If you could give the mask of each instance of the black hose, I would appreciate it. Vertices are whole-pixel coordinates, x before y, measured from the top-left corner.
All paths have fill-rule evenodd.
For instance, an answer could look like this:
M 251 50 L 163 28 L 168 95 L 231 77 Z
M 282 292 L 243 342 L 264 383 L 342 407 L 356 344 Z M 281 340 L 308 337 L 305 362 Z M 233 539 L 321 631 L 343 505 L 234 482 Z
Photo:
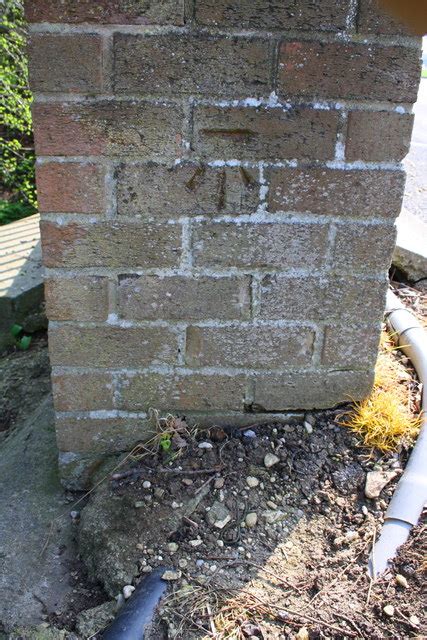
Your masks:
M 114 620 L 105 630 L 102 634 L 102 640 L 143 640 L 148 626 L 152 623 L 156 608 L 167 587 L 167 583 L 160 578 L 167 569 L 164 567 L 157 567 L 140 582 L 133 593 L 120 610 L 117 616 Z

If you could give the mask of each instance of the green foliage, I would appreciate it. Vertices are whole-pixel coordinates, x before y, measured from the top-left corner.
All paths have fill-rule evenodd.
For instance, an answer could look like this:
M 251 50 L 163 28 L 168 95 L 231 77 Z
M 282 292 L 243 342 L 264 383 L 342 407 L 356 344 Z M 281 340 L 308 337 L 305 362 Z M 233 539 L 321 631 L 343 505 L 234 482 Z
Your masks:
M 30 108 L 32 99 L 28 84 L 28 67 L 26 53 L 26 34 L 22 0 L 0 0 L 0 122 L 0 172 L 3 194 L 9 201 L 25 203 L 27 207 L 22 209 L 24 216 L 33 213 L 36 200 L 34 169 L 35 156 L 33 146 L 31 113 Z M 28 205 L 32 205 L 31 211 Z
M 0 200 L 0 225 L 8 224 L 8 223 L 16 221 L 33 214 L 36 210 L 34 206 L 31 204 L 23 202 L 16 202 L 4 200 Z
M 168 452 L 171 448 L 172 444 L 171 439 L 171 435 L 168 433 L 162 433 L 159 442 L 161 448 L 164 452 Z

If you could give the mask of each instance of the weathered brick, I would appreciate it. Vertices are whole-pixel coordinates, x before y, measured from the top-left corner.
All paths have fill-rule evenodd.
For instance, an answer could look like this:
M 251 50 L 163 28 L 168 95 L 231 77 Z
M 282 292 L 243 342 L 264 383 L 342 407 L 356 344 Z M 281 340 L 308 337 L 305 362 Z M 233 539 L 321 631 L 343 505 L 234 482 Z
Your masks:
M 394 112 L 380 112 L 352 111 L 349 115 L 345 155 L 347 160 L 351 161 L 356 160 L 371 161 L 401 161 L 409 150 L 414 114 L 401 114 Z
M 110 418 L 68 417 L 56 417 L 56 424 L 57 442 L 60 450 L 78 453 L 88 452 L 95 453 L 111 453 L 129 450 L 137 443 L 148 439 L 152 433 L 152 426 L 140 418 Z
M 223 108 L 207 106 L 197 106 L 194 111 L 194 133 L 193 148 L 198 156 L 204 158 L 238 159 L 252 161 L 256 160 L 295 159 L 311 159 L 328 160 L 334 157 L 338 117 L 337 112 L 298 107 L 289 110 L 261 107 L 233 107 Z
M 357 28 L 358 32 L 367 34 L 404 35 L 411 35 L 411 31 L 408 26 L 388 13 L 385 9 L 380 6 L 376 0 L 360 0 L 358 13 Z
M 146 267 L 169 267 L 178 265 L 181 249 L 181 226 L 177 224 L 125 224 L 115 221 L 90 223 L 86 225 L 79 222 L 71 222 L 67 224 L 60 224 L 49 221 L 41 221 L 41 235 L 44 265 L 48 267 L 92 267 L 99 266 L 131 268 Z
M 412 102 L 416 100 L 420 69 L 419 50 L 397 46 L 383 46 L 372 44 L 368 45 L 361 43 L 327 43 L 302 41 L 300 42 L 283 42 L 280 49 L 278 80 L 279 93 L 288 99 L 292 96 L 301 96 L 315 98 L 328 98 L 367 99 L 397 102 Z
M 268 369 L 281 368 L 285 365 L 300 366 L 308 366 L 311 362 L 315 334 L 311 328 L 303 327 L 282 327 L 266 326 L 242 325 L 230 327 L 205 327 L 191 326 L 187 328 L 186 351 L 186 360 L 187 364 L 194 367 L 203 366 L 220 366 L 266 368 Z
M 45 282 L 46 314 L 50 320 L 105 321 L 108 316 L 108 278 L 101 276 L 80 276 L 71 278 L 48 278 Z
M 215 37 L 177 34 L 161 35 L 146 35 L 116 34 L 114 40 L 114 86 L 116 92 L 126 92 L 159 93 L 163 95 L 195 94 L 233 97 L 268 94 L 271 90 L 271 80 L 270 43 L 266 40 L 231 37 Z
M 84 22 L 114 24 L 169 24 L 180 25 L 184 24 L 184 0 L 157 0 L 153 2 L 148 0 L 103 0 L 62 0 L 25 0 L 25 7 L 26 17 L 29 22 L 52 22 L 57 23 L 62 22 L 74 24 Z
M 171 331 L 164 327 L 127 328 L 106 326 L 88 327 L 67 325 L 51 325 L 49 332 L 50 359 L 53 366 L 74 366 L 110 368 L 115 367 L 127 367 L 132 368 L 156 364 L 175 364 L 178 352 L 178 345 L 177 336 Z
M 296 169 L 292 168 L 274 168 L 264 170 L 270 184 L 268 194 L 268 208 L 270 212 L 287 211 L 348 217 L 352 216 L 365 218 L 382 216 L 392 218 L 396 217 L 400 212 L 405 176 L 404 171 L 358 170 L 340 170 L 321 168 Z
M 217 278 L 192 276 L 191 278 L 179 276 L 166 277 L 148 276 L 136 276 L 128 275 L 119 277 L 119 310 L 120 316 L 126 319 L 159 319 L 157 318 L 194 320 L 209 319 L 246 319 L 250 317 L 250 276 Z
M 374 325 L 354 324 L 334 325 L 325 327 L 325 335 L 322 353 L 322 364 L 332 367 L 338 366 L 343 367 L 353 367 L 361 369 L 367 366 L 372 367 L 376 360 L 379 340 L 380 338 L 381 326 L 379 322 Z
M 349 4 L 348 0 L 324 0 L 320 2 L 297 2 L 293 0 L 253 0 L 249 2 L 243 2 L 239 0 L 197 0 L 195 8 L 195 16 L 197 24 L 209 26 L 217 26 L 225 28 L 234 27 L 248 29 L 252 28 L 272 30 L 276 29 L 287 30 L 299 29 L 304 31 L 309 30 L 341 31 L 345 29 Z
M 100 165 L 92 163 L 82 163 L 68 162 L 64 163 L 52 162 L 37 164 L 36 170 L 37 184 L 38 206 L 40 212 L 81 213 L 95 214 L 104 212 L 106 204 L 105 191 L 105 169 Z
M 310 320 L 323 320 L 327 318 L 333 319 L 352 320 L 362 313 L 365 321 L 377 321 L 383 314 L 387 286 L 385 278 L 381 280 L 373 280 L 366 278 L 334 276 L 301 277 L 285 275 L 268 275 L 263 278 L 261 285 L 261 296 L 259 312 L 259 317 L 265 319 Z
M 195 266 L 263 267 L 270 267 L 282 269 L 289 268 L 311 268 L 320 267 L 323 263 L 327 249 L 328 235 L 328 225 L 318 224 L 292 223 L 260 223 L 256 224 L 248 223 L 241 224 L 220 222 L 199 223 L 194 230 L 193 250 L 194 262 Z
M 279 411 L 294 409 L 328 408 L 352 400 L 359 400 L 367 396 L 371 389 L 374 375 L 372 371 L 339 371 L 294 372 L 280 375 L 264 375 L 255 380 L 254 410 Z
M 29 66 L 31 87 L 33 91 L 44 92 L 83 92 L 96 93 L 101 91 L 103 82 L 102 65 L 102 38 L 94 34 L 46 34 L 32 33 L 29 42 Z
M 45 103 L 36 103 L 33 107 L 34 127 L 36 154 L 41 155 L 123 155 L 140 159 L 161 159 L 172 160 L 181 155 L 182 147 L 182 129 L 184 117 L 181 107 L 163 104 L 157 104 L 141 101 L 100 101 L 95 103 L 67 103 L 63 104 Z
M 122 379 L 119 393 L 121 408 L 128 410 L 148 411 L 152 406 L 161 411 L 185 411 L 189 409 L 198 411 L 227 410 L 243 410 L 246 391 L 246 378 L 241 375 L 226 376 L 217 374 L 213 375 L 201 374 L 161 374 L 151 373 L 142 373 Z
M 94 372 L 66 373 L 52 373 L 52 380 L 54 404 L 56 411 L 82 411 L 105 410 L 113 409 L 113 383 L 111 374 L 103 372 L 92 371 Z
M 396 234 L 396 227 L 389 225 L 374 225 L 346 224 L 337 226 L 335 242 L 332 261 L 333 267 L 336 271 L 352 273 L 357 272 L 385 272 L 389 268 L 395 244 Z
M 249 214 L 255 212 L 258 204 L 259 188 L 257 171 L 240 167 L 210 167 L 202 163 L 184 163 L 171 167 L 150 163 L 140 165 L 124 165 L 119 168 L 117 174 L 117 188 L 118 214 L 131 215 L 141 218 L 169 218 L 181 215 L 189 216 L 196 215 L 212 215 L 220 213 L 241 214 Z

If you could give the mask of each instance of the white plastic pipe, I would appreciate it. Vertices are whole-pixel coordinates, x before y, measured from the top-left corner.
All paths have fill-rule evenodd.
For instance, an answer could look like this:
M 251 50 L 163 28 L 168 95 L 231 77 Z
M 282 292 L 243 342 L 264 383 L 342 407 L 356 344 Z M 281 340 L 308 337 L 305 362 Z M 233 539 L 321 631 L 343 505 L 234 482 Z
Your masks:
M 389 505 L 379 539 L 372 550 L 369 562 L 369 572 L 372 577 L 376 577 L 387 569 L 389 562 L 396 554 L 398 547 L 406 541 L 413 526 L 417 524 L 427 499 L 427 334 L 414 315 L 404 307 L 400 301 L 392 292 L 388 290 L 386 305 L 386 320 L 400 349 L 409 357 L 423 386 L 422 395 L 422 421 L 419 436 Z

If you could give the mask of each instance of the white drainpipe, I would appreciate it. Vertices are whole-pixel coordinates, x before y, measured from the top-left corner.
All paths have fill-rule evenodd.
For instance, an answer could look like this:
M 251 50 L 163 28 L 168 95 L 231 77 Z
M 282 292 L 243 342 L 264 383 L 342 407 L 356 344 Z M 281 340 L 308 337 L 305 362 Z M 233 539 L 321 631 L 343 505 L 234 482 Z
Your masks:
M 387 569 L 389 561 L 396 555 L 398 547 L 406 541 L 413 526 L 417 524 L 427 499 L 427 334 L 414 315 L 404 307 L 400 301 L 392 292 L 388 290 L 386 305 L 386 320 L 400 348 L 410 359 L 423 386 L 422 391 L 422 422 L 420 432 L 415 445 L 389 505 L 379 539 L 374 546 L 369 561 L 369 572 L 372 577 L 376 577 Z

